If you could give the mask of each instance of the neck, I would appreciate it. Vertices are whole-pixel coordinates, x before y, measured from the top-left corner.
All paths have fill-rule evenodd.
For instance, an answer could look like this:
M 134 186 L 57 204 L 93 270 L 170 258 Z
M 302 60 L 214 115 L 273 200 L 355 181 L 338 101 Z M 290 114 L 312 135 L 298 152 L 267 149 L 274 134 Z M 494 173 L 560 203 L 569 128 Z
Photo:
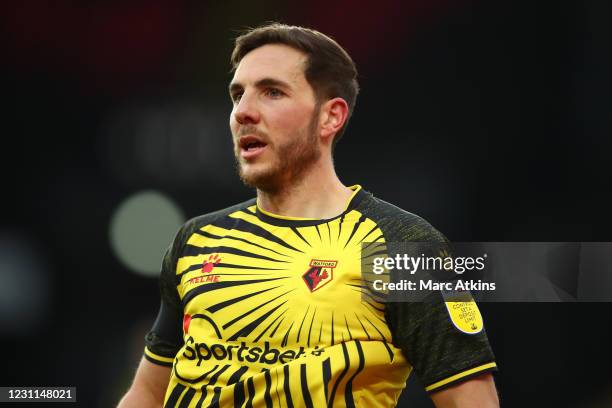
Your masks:
M 329 161 L 323 160 L 310 167 L 309 171 L 297 182 L 285 183 L 280 188 L 270 191 L 257 190 L 257 198 L 258 206 L 263 210 L 278 215 L 302 218 L 325 219 L 335 217 L 343 212 L 349 199 L 353 192 L 338 179 L 330 159 Z

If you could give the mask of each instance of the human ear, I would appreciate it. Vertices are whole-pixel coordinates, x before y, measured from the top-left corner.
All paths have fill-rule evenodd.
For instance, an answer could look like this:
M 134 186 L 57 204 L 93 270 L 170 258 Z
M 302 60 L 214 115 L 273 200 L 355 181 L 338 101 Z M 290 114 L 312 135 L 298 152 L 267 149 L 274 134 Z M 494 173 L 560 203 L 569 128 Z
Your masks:
M 349 108 L 347 103 L 343 98 L 337 97 L 325 102 L 321 108 L 320 123 L 320 129 L 321 127 L 320 136 L 324 139 L 328 139 L 332 140 L 334 135 L 343 127 L 347 120 Z

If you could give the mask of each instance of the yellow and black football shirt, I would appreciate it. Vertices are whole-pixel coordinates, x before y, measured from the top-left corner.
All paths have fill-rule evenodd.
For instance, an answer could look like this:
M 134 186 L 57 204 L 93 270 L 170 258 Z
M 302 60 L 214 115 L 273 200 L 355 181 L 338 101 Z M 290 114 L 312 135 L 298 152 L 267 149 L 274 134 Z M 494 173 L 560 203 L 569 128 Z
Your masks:
M 455 328 L 443 303 L 380 303 L 373 297 L 363 296 L 364 288 L 361 284 L 361 250 L 363 242 L 445 241 L 444 237 L 424 220 L 376 198 L 356 185 L 345 212 L 335 218 L 323 220 L 299 219 L 274 215 L 259 209 L 254 199 L 227 209 L 190 220 L 180 230 L 164 258 L 160 281 L 162 302 L 159 315 L 146 339 L 145 358 L 155 363 L 172 367 L 171 379 L 165 398 L 165 407 L 394 407 L 413 368 L 430 392 L 495 368 L 494 358 L 483 329 L 478 334 L 468 334 Z

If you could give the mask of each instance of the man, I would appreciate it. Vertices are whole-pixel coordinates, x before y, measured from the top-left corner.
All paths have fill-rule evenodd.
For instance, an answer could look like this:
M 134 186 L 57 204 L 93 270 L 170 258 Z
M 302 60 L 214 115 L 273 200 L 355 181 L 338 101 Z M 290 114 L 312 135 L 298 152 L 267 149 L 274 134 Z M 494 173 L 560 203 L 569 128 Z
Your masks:
M 258 191 L 256 199 L 188 221 L 180 230 L 164 258 L 160 283 L 162 301 L 159 315 L 146 340 L 145 354 L 130 390 L 119 407 L 204 407 L 312 407 L 329 406 L 394 407 L 413 367 L 438 407 L 496 407 L 498 402 L 491 374 L 496 365 L 482 327 L 469 335 L 457 329 L 442 303 L 381 303 L 364 295 L 360 273 L 362 244 L 370 242 L 415 241 L 444 242 L 444 237 L 424 220 L 377 199 L 358 186 L 346 187 L 340 182 L 333 167 L 332 150 L 345 129 L 358 93 L 355 64 L 337 43 L 319 32 L 299 27 L 273 24 L 249 31 L 238 39 L 231 59 L 235 70 L 229 89 L 233 105 L 230 121 L 240 178 Z

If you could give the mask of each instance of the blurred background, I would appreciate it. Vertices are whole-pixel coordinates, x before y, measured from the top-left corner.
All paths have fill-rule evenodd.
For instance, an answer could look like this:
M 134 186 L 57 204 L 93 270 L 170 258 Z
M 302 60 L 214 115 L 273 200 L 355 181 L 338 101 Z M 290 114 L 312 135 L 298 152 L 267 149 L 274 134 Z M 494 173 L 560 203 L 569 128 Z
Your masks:
M 352 121 L 335 154 L 336 169 L 346 185 L 359 183 L 379 197 L 425 218 L 454 241 L 612 241 L 610 181 L 612 66 L 612 2 L 531 2 L 421 0 L 360 3 L 344 0 L 294 3 L 277 1 L 26 1 L 4 1 L 0 7 L 2 61 L 0 80 L 4 104 L 1 126 L 3 207 L 0 229 L 0 344 L 5 353 L 0 386 L 76 386 L 79 407 L 113 407 L 129 385 L 143 348 L 143 337 L 156 316 L 159 299 L 156 279 L 162 254 L 179 225 L 188 218 L 232 205 L 255 195 L 235 175 L 228 122 L 231 105 L 227 92 L 233 39 L 241 29 L 273 20 L 312 27 L 336 38 L 357 61 L 362 89 Z M 612 354 L 606 332 L 612 321 L 611 303 L 483 304 L 481 308 L 501 371 L 496 376 L 503 407 L 612 407 Z M 430 407 L 416 379 L 412 379 L 399 404 L 406 407 Z

